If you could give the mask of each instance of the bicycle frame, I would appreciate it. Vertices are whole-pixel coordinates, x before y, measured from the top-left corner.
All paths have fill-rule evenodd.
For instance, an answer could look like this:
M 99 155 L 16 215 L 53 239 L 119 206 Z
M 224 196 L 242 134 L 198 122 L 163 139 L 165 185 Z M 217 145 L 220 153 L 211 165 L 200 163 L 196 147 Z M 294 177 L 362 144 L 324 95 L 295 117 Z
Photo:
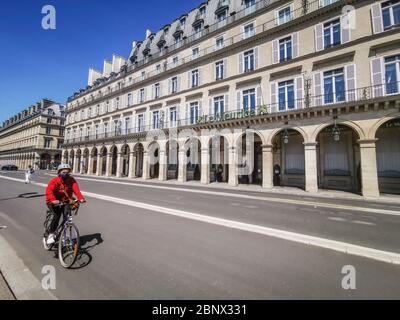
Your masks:
M 78 205 L 76 209 L 75 210 L 69 209 L 69 211 L 67 215 L 65 213 L 65 209 L 64 207 L 63 214 L 63 221 L 57 229 L 56 234 L 56 242 L 58 242 L 61 236 L 61 234 L 64 230 L 64 239 L 65 239 L 67 227 L 73 222 L 73 215 L 77 215 L 80 206 Z M 65 206 L 69 206 L 69 204 L 60 204 L 57 206 L 61 207 Z

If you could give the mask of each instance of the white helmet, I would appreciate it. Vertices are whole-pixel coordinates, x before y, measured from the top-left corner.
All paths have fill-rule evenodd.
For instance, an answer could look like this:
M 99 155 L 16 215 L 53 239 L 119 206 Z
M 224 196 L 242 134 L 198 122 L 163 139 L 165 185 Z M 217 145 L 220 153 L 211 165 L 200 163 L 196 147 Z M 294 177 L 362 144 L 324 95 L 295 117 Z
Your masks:
M 70 165 L 68 164 L 60 164 L 58 167 L 58 173 L 62 170 L 67 169 L 71 171 L 72 169 Z

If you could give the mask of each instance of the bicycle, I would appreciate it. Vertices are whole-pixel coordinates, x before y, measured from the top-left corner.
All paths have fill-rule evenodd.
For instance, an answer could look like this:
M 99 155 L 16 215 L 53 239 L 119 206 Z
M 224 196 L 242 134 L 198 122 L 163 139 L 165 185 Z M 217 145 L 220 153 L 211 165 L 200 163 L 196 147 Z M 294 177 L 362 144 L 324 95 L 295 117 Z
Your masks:
M 72 204 L 68 204 L 62 203 L 57 206 L 61 207 L 65 206 L 69 206 L 68 210 L 63 210 L 63 221 L 58 227 L 55 233 L 55 243 L 48 245 L 47 242 L 47 238 L 44 234 L 43 240 L 43 244 L 46 251 L 51 251 L 56 244 L 58 244 L 58 257 L 60 262 L 63 267 L 67 269 L 71 268 L 76 261 L 78 254 L 80 251 L 80 239 L 79 230 L 73 222 L 73 215 L 77 215 L 80 207 L 79 203 L 76 199 Z M 46 229 L 50 219 L 49 211 L 47 211 L 47 217 L 44 225 Z

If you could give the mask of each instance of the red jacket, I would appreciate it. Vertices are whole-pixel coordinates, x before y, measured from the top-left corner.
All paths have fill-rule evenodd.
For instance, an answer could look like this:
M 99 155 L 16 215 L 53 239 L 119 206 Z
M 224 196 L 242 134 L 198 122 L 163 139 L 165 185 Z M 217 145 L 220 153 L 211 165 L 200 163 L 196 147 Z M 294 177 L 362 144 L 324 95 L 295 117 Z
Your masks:
M 72 198 L 74 193 L 76 195 L 79 201 L 85 200 L 75 179 L 72 177 L 68 177 L 65 181 L 60 177 L 56 177 L 50 181 L 46 189 L 46 204 L 57 200 L 63 202 L 68 202 L 68 199 L 63 190 L 65 190 L 69 197 Z

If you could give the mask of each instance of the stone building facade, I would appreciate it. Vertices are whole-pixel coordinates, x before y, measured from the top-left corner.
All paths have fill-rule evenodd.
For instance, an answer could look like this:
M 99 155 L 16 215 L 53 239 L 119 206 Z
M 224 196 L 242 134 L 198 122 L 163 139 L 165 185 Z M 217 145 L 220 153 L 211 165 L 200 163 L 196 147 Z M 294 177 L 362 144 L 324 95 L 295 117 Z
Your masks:
M 4 122 L 0 128 L 0 166 L 12 164 L 16 165 L 20 169 L 25 169 L 30 165 L 37 169 L 52 169 L 62 162 L 62 144 L 64 143 L 65 113 L 65 106 L 59 104 L 47 99 L 43 100 L 19 113 Z
M 298 187 L 315 194 L 321 188 L 359 193 L 369 198 L 378 197 L 382 193 L 400 194 L 400 89 L 400 1 L 376 1 L 294 0 L 290 1 L 210 0 L 155 33 L 147 31 L 145 41 L 134 41 L 128 60 L 114 54 L 112 61 L 104 61 L 104 71 L 90 70 L 88 86 L 70 97 L 67 106 L 66 142 L 62 159 L 74 166 L 74 171 L 90 175 L 166 180 L 177 179 L 181 182 L 196 180 L 206 184 L 218 181 L 234 186 L 241 184 L 258 184 L 267 190 L 277 186 Z

